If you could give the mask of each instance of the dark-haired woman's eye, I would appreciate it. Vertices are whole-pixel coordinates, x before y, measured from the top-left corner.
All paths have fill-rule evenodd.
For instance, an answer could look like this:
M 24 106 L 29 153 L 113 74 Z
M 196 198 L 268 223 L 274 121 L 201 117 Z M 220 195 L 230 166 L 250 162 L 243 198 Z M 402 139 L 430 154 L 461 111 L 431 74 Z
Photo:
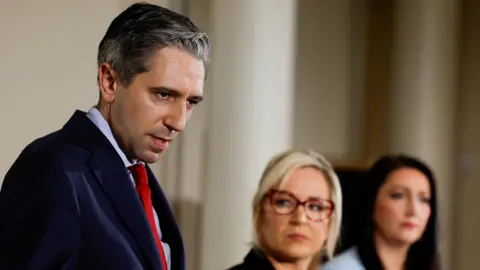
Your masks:
M 396 193 L 392 193 L 391 192 L 390 197 L 394 199 L 399 199 L 403 198 L 403 194 L 399 192 L 394 192 Z
M 422 203 L 429 204 L 430 204 L 431 200 L 431 198 L 427 197 L 421 197 L 420 199 Z

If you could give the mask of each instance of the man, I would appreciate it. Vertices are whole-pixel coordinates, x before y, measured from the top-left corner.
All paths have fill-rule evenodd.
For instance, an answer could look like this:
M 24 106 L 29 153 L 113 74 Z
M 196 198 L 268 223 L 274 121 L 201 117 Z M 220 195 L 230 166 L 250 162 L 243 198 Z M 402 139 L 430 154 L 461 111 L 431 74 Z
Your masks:
M 181 236 L 168 203 L 153 174 L 146 164 L 158 161 L 171 141 L 183 130 L 192 110 L 202 99 L 205 68 L 209 51 L 209 39 L 189 19 L 159 6 L 139 2 L 131 6 L 114 19 L 100 43 L 98 53 L 98 80 L 100 95 L 98 105 L 86 112 L 76 111 L 62 129 L 36 140 L 24 149 L 6 175 L 0 194 L 0 269 L 163 269 L 185 269 L 184 251 Z

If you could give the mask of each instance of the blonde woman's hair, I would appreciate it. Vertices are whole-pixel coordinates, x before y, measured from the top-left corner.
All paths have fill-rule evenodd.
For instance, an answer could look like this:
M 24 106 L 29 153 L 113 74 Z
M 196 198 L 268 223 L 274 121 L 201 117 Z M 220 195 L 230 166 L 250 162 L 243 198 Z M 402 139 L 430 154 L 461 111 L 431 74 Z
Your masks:
M 330 189 L 331 199 L 334 204 L 334 211 L 331 216 L 326 243 L 324 248 L 329 259 L 332 258 L 339 238 L 342 214 L 342 196 L 340 183 L 338 178 L 331 165 L 325 157 L 311 150 L 300 151 L 298 150 L 290 150 L 278 154 L 271 159 L 267 165 L 263 173 L 256 193 L 253 200 L 253 222 L 254 236 L 253 247 L 262 251 L 263 249 L 259 241 L 259 218 L 262 212 L 262 205 L 266 194 L 273 188 L 277 186 L 281 188 L 285 184 L 289 177 L 296 169 L 308 167 L 315 168 L 322 172 L 326 178 Z M 322 254 L 321 250 L 315 257 L 317 260 Z

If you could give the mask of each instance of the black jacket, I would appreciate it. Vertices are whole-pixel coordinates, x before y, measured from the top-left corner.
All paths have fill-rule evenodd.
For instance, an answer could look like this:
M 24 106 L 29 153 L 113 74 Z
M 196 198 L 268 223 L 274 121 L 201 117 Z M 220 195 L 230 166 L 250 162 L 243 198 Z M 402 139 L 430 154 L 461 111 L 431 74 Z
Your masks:
M 275 269 L 271 263 L 265 256 L 264 254 L 258 251 L 252 249 L 247 255 L 242 263 L 234 266 L 226 270 L 275 270 Z

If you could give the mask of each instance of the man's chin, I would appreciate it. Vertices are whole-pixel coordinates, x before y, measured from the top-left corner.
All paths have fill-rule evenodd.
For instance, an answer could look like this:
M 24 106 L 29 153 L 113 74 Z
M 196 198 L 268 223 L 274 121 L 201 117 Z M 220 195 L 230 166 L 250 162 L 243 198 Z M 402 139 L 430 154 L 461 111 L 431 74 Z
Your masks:
M 149 152 L 145 152 L 141 155 L 140 155 L 139 159 L 148 164 L 155 163 L 161 160 L 161 158 L 164 152 L 157 152 L 147 151 Z

